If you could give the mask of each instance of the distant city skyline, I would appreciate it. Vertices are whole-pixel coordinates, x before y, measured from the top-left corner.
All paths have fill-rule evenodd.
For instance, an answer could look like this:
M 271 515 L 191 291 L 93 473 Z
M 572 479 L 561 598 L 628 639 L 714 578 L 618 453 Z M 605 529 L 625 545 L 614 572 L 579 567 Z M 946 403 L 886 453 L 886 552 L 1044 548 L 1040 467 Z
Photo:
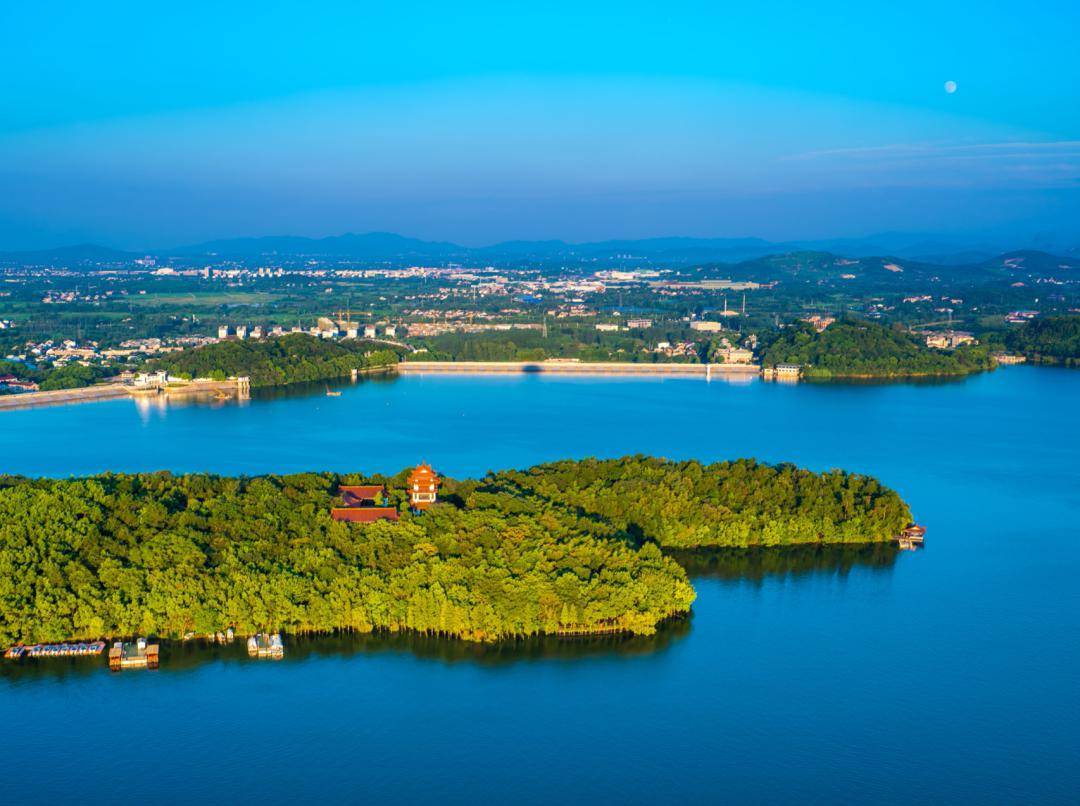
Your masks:
M 126 3 L 66 5 L 63 12 L 27 6 L 0 10 L 4 80 L 0 94 L 0 251 L 92 242 L 123 249 L 156 249 L 240 236 L 289 235 L 320 237 L 347 232 L 387 231 L 475 246 L 516 239 L 594 240 L 670 236 L 819 239 L 899 232 L 1080 243 L 1080 63 L 1072 55 L 1080 7 L 1056 0 L 1021 9 L 1010 3 L 794 4 L 683 3 L 660 9 L 644 2 L 554 3 L 526 10 L 474 0 L 449 6 L 413 2 L 375 8 L 340 1 L 302 12 L 287 4 L 186 4 L 181 11 Z

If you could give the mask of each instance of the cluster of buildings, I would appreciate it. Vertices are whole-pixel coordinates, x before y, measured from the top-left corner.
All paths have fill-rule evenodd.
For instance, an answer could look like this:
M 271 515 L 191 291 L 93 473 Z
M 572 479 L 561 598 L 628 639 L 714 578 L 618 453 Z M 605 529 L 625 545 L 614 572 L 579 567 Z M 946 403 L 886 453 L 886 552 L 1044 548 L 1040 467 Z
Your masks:
M 1030 310 L 1016 310 L 1018 311 L 1013 311 L 1006 315 L 1005 320 L 1006 322 L 1016 324 L 1021 324 L 1036 318 L 1039 316 L 1039 312 Z
M 543 331 L 543 323 L 516 322 L 512 323 L 445 322 L 423 322 L 409 323 L 406 327 L 409 335 L 415 337 L 432 337 L 452 333 L 479 333 L 518 330 L 526 330 Z
M 670 358 L 687 357 L 692 357 L 697 355 L 697 344 L 694 342 L 675 342 L 661 341 L 650 352 L 666 356 Z
M 397 325 L 383 323 L 364 325 L 348 320 L 337 320 L 326 317 L 319 317 L 316 324 L 308 328 L 297 325 L 287 330 L 282 326 L 278 325 L 266 328 L 258 324 L 250 328 L 246 325 L 219 325 L 217 332 L 217 341 L 223 341 L 232 338 L 238 340 L 258 340 L 269 337 L 279 337 L 289 333 L 304 333 L 320 338 L 328 339 L 343 338 L 354 338 L 377 339 L 381 336 L 386 339 L 395 339 L 397 335 Z
M 79 302 L 86 302 L 95 304 L 99 304 L 114 296 L 114 291 L 110 290 L 99 293 L 81 292 L 77 289 L 69 291 L 47 291 L 42 297 L 41 302 L 45 304 L 67 304 Z
M 382 520 L 395 521 L 399 519 L 398 508 L 389 505 L 386 487 L 382 485 L 365 485 L 353 486 L 341 485 L 338 491 L 342 499 L 341 506 L 331 508 L 331 518 L 340 522 L 368 523 Z M 407 489 L 410 508 L 415 512 L 425 511 L 437 502 L 438 491 L 441 481 L 428 463 L 422 463 L 411 471 L 407 479 Z
M 809 323 L 814 328 L 816 332 L 822 332 L 836 321 L 835 317 L 815 314 L 807 317 L 803 317 L 802 321 Z
M 972 333 L 962 331 L 950 330 L 933 332 L 925 333 L 925 342 L 927 347 L 939 349 L 955 349 L 963 345 L 975 345 L 979 343 Z
M 21 379 L 14 375 L 10 374 L 2 374 L 0 377 L 0 393 L 17 393 L 37 391 L 39 387 L 37 383 L 29 380 Z

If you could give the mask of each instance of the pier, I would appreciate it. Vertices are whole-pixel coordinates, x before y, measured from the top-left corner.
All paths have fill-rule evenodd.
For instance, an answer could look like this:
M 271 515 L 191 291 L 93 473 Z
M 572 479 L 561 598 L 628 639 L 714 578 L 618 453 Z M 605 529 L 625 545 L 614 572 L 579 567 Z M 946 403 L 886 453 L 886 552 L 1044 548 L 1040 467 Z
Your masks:
M 923 546 L 924 543 L 926 528 L 915 524 L 911 524 L 903 530 L 898 538 L 898 545 L 901 550 L 914 550 Z
M 248 654 L 253 657 L 279 659 L 283 658 L 284 654 L 284 649 L 280 634 L 269 634 L 261 633 L 247 639 L 247 644 Z
M 115 671 L 127 668 L 142 668 L 157 669 L 159 662 L 159 644 L 148 644 L 145 638 L 140 638 L 133 642 L 126 642 L 116 641 L 109 651 L 109 663 L 110 669 Z
M 35 658 L 70 657 L 98 655 L 104 651 L 105 642 L 100 641 L 92 642 L 73 642 L 54 644 L 16 645 L 5 651 L 4 657 L 8 659 L 17 660 L 24 657 Z

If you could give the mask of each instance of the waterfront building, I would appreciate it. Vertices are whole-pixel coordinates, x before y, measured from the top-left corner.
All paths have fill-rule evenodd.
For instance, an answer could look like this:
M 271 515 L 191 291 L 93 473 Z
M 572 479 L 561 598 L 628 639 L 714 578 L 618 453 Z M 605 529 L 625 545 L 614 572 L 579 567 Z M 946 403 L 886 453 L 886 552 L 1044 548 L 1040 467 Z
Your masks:
M 1001 353 L 995 353 L 993 356 L 998 363 L 1004 365 L 1012 365 L 1025 363 L 1026 359 L 1024 355 Z
M 437 499 L 437 492 L 440 481 L 430 465 L 421 462 L 410 474 L 408 478 L 408 485 L 410 496 L 410 503 L 413 509 L 422 510 L 431 506 Z

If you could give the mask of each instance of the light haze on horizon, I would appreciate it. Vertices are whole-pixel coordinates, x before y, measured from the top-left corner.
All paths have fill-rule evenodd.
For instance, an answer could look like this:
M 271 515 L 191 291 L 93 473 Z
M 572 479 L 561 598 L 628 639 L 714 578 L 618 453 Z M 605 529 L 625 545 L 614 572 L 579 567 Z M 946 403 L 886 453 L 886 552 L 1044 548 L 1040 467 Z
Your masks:
M 0 251 L 92 241 L 124 248 L 162 248 L 233 236 L 334 234 L 380 230 L 474 245 L 512 239 L 590 240 L 678 235 L 810 239 L 895 231 L 1080 240 L 1080 67 L 1074 52 L 1080 5 L 1057 0 L 1024 6 L 1003 2 L 816 3 L 553 3 L 529 6 L 473 0 L 456 4 L 323 2 L 316 11 L 287 3 L 189 3 L 173 8 L 133 3 L 25 4 L 0 10 Z

